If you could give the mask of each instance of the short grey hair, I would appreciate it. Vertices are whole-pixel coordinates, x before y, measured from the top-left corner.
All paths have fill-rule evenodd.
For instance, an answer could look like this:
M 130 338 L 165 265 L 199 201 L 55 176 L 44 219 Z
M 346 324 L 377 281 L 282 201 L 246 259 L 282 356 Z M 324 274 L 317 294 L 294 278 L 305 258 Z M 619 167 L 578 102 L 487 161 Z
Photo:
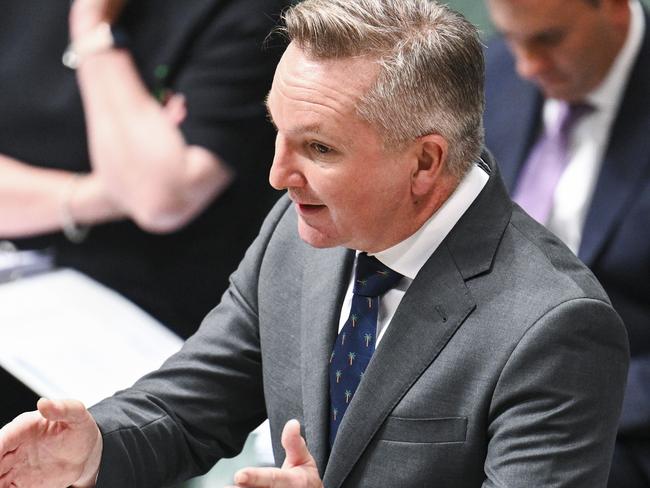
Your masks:
M 449 141 L 448 169 L 459 179 L 480 155 L 484 137 L 482 119 L 484 104 L 483 84 L 484 76 L 484 63 L 482 47 L 477 29 L 460 14 L 432 0 L 304 0 L 285 11 L 283 33 L 300 48 L 315 59 L 331 59 L 364 56 L 376 60 L 380 68 L 374 84 L 360 100 L 356 108 L 360 117 L 378 129 L 387 147 L 402 147 L 408 142 L 427 134 L 438 133 Z

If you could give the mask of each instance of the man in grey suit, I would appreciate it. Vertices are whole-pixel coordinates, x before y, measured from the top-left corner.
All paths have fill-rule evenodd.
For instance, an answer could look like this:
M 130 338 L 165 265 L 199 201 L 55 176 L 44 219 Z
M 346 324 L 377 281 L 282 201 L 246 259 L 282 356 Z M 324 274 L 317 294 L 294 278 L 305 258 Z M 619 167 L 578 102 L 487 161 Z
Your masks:
M 278 468 L 246 468 L 235 475 L 238 487 L 519 487 L 600 487 L 606 483 L 628 362 L 626 331 L 595 278 L 563 244 L 510 201 L 491 156 L 482 154 L 483 60 L 477 32 L 464 18 L 429 0 L 304 0 L 285 14 L 286 32 L 291 42 L 277 69 L 267 106 L 279 133 L 270 179 L 275 187 L 289 190 L 266 219 L 259 235 L 231 279 L 230 288 L 193 337 L 157 371 L 88 410 L 75 401 L 40 400 L 37 412 L 25 413 L 0 433 L 0 486 L 158 487 L 204 472 L 217 460 L 239 452 L 250 429 L 269 417 Z M 378 293 L 363 291 L 366 285 L 389 275 L 397 278 L 392 288 Z M 342 363 L 337 353 L 367 326 L 358 353 L 350 352 Z M 341 394 L 338 381 L 354 384 Z M 348 376 L 364 357 L 368 364 Z M 377 274 L 363 275 L 370 262 Z

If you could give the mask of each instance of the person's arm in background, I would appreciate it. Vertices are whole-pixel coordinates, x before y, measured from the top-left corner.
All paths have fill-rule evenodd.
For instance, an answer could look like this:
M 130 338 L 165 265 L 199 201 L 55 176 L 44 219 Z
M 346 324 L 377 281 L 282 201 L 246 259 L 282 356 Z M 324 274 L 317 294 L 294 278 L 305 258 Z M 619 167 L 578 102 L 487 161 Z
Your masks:
M 12 238 L 33 235 L 61 229 L 67 217 L 77 224 L 94 224 L 126 217 L 132 218 L 143 229 L 154 232 L 170 232 L 184 225 L 203 209 L 232 179 L 232 172 L 213 153 L 203 148 L 186 144 L 178 126 L 184 115 L 183 98 L 173 97 L 164 108 L 151 96 L 140 78 L 129 51 L 121 49 L 110 49 L 89 54 L 82 59 L 78 71 L 78 79 L 86 118 L 92 173 L 80 177 L 71 172 L 35 168 L 25 163 L 0 155 L 0 236 Z M 121 9 L 123 0 L 74 0 L 70 16 L 71 42 L 81 39 L 102 22 L 112 21 Z
M 60 170 L 34 167 L 0 154 L 0 237 L 9 238 L 28 236 L 60 229 L 63 222 L 63 205 L 67 206 L 67 210 L 77 224 L 94 224 L 123 217 L 124 213 L 120 209 L 108 196 L 103 184 L 95 173 L 82 175 Z
M 82 60 L 78 69 L 78 79 L 87 123 L 90 157 L 94 169 L 105 184 L 108 194 L 141 227 L 152 232 L 167 232 L 175 230 L 187 222 L 207 205 L 217 193 L 225 188 L 231 180 L 230 170 L 214 155 L 206 149 L 187 145 L 176 123 L 165 115 L 165 110 L 152 96 L 140 78 L 130 52 L 125 49 L 110 49 L 93 54 Z M 70 30 L 72 43 L 91 33 L 100 23 L 113 20 L 108 17 L 117 0 L 92 1 L 88 0 L 74 0 L 70 17 Z

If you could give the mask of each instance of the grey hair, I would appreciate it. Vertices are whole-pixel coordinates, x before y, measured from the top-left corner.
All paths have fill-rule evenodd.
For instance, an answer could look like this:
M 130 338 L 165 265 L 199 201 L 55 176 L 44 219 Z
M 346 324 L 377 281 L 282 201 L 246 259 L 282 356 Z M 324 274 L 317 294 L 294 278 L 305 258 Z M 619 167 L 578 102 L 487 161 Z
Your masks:
M 361 118 L 379 130 L 387 147 L 400 147 L 421 136 L 434 133 L 442 135 L 449 143 L 448 167 L 452 174 L 460 178 L 480 155 L 484 136 L 482 123 L 484 66 L 482 47 L 477 29 L 458 13 L 432 0 L 304 0 L 285 11 L 283 31 L 287 38 L 315 59 L 331 59 L 361 56 L 367 56 L 379 64 L 379 72 L 373 85 L 357 104 L 356 110 Z

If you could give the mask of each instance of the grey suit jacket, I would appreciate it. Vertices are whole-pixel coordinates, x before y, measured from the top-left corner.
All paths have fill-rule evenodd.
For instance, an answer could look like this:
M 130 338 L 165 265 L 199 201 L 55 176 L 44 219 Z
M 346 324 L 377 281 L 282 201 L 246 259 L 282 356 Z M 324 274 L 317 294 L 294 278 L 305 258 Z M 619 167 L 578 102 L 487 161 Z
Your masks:
M 328 361 L 336 333 L 339 313 L 354 254 L 347 249 L 313 249 L 298 238 L 295 211 L 286 197 L 278 202 L 232 279 L 229 289 L 184 348 L 161 368 L 126 390 L 90 409 L 105 438 L 98 487 L 155 487 L 206 471 L 218 458 L 238 453 L 248 432 L 268 415 L 278 464 L 284 460 L 279 438 L 285 421 L 298 418 L 327 488 L 348 487 L 605 487 L 628 364 L 628 344 L 625 329 L 593 275 L 558 240 L 511 203 L 493 163 L 492 174 L 484 190 L 418 274 L 403 299 L 347 411 L 332 450 L 328 453 Z

